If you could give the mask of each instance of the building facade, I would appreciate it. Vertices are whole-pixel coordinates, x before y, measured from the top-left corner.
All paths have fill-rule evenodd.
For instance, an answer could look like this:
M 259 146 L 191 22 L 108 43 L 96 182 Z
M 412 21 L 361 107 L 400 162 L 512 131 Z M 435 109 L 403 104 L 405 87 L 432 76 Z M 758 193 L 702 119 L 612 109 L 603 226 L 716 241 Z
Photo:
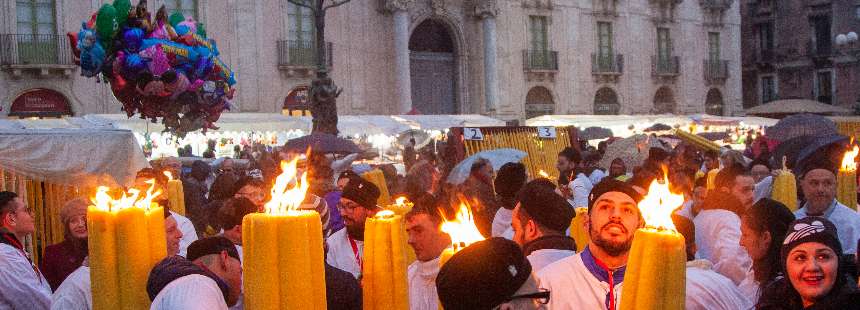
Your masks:
M 805 98 L 852 109 L 860 97 L 860 81 L 858 61 L 860 54 L 856 40 L 856 32 L 860 32 L 860 2 L 849 0 L 753 0 L 741 2 L 742 30 L 743 101 L 746 108 L 778 99 Z M 855 32 L 855 42 L 836 42 L 837 35 Z
M 706 113 L 726 115 L 741 114 L 740 31 L 739 1 L 729 0 L 355 0 L 328 11 L 326 29 L 326 59 L 335 82 L 344 89 L 337 102 L 340 114 L 428 114 L 479 113 L 507 120 L 520 120 L 545 114 L 607 114 Z M 278 112 L 306 101 L 306 91 L 315 70 L 314 29 L 309 11 L 282 0 L 153 0 L 147 4 L 152 12 L 162 5 L 180 10 L 205 24 L 210 38 L 217 40 L 222 59 L 233 68 L 238 80 L 234 112 Z M 56 114 L 120 113 L 120 106 L 106 84 L 82 77 L 71 61 L 66 32 L 74 30 L 106 1 L 0 0 L 0 70 L 0 115 L 26 115 L 63 106 L 52 101 L 67 100 L 65 110 L 50 112 Z M 33 41 L 42 42 L 38 54 L 26 46 Z

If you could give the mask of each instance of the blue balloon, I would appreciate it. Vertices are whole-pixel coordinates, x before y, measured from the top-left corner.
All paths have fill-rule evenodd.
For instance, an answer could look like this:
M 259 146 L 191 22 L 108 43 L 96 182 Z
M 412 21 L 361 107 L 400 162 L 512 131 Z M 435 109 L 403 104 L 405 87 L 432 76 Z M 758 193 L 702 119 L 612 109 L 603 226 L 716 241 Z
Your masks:
M 136 54 L 133 54 L 126 56 L 125 63 L 122 67 L 122 75 L 128 79 L 132 80 L 136 79 L 139 74 L 143 71 L 147 69 L 147 64 L 143 58 Z
M 122 40 L 126 51 L 130 53 L 136 53 L 140 51 L 142 46 L 144 35 L 145 35 L 142 29 L 138 28 L 129 28 L 123 32 Z
M 177 35 L 182 36 L 183 36 L 189 32 L 190 30 L 190 28 L 186 25 L 177 25 L 177 26 L 173 28 Z

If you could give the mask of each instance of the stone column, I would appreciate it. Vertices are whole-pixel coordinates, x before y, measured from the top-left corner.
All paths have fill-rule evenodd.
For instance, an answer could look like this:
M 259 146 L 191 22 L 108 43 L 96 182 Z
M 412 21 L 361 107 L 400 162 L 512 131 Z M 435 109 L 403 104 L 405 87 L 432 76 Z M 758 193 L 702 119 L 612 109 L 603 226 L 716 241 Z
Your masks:
M 406 114 L 412 109 L 411 86 L 410 57 L 408 44 L 410 35 L 410 19 L 408 9 L 413 0 L 388 0 L 386 3 L 386 9 L 392 13 L 394 20 L 394 41 L 395 63 L 395 83 L 394 81 L 396 109 L 393 113 Z
M 495 0 L 484 0 L 475 5 L 475 15 L 482 20 L 483 39 L 484 79 L 485 111 L 488 112 L 497 110 L 498 106 L 498 71 L 496 63 L 497 58 L 496 29 L 496 17 L 498 13 L 498 9 Z

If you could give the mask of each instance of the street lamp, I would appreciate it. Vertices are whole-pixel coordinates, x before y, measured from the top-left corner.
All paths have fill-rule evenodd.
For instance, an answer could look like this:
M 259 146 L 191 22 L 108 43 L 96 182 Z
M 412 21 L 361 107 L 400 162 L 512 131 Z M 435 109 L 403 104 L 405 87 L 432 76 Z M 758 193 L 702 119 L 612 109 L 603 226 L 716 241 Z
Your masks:
M 840 47 L 844 47 L 852 45 L 858 41 L 858 37 L 857 33 L 853 32 L 849 32 L 846 34 L 838 34 L 836 37 L 836 45 Z
M 852 31 L 845 34 L 838 34 L 835 39 L 836 46 L 837 46 L 842 54 L 845 55 L 853 56 L 855 59 L 860 58 L 860 52 L 856 48 L 856 44 L 858 41 L 858 34 Z M 860 99 L 859 97 L 853 106 L 854 112 L 856 114 L 860 114 Z

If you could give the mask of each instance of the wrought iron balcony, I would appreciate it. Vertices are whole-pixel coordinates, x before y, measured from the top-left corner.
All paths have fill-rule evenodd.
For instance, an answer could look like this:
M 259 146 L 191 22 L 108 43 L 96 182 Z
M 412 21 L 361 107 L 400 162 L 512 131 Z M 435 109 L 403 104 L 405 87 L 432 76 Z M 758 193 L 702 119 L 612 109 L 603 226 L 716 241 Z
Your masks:
M 652 76 L 662 77 L 671 76 L 675 76 L 679 75 L 679 68 L 680 64 L 679 57 L 677 56 L 664 57 L 652 56 Z
M 623 54 L 610 54 L 608 55 L 592 54 L 592 73 L 598 75 L 621 75 L 623 72 Z
M 703 61 L 703 65 L 704 79 L 706 83 L 710 85 L 719 84 L 723 84 L 729 76 L 728 60 L 715 60 L 707 59 Z
M 303 71 L 299 74 L 309 75 L 312 71 L 317 69 L 317 57 L 316 46 L 313 41 L 301 40 L 277 40 L 278 64 L 279 68 L 288 71 L 288 75 L 295 74 L 295 71 Z M 333 44 L 330 42 L 326 42 L 324 55 L 326 67 L 330 70 L 333 66 Z
M 41 34 L 0 34 L 0 67 L 11 72 L 15 75 L 20 75 L 22 70 L 38 70 L 42 75 L 46 75 L 53 70 L 60 70 L 63 75 L 70 75 L 75 66 L 69 40 L 65 35 Z
M 523 50 L 523 60 L 524 70 L 533 70 L 554 71 L 558 71 L 558 54 L 556 51 L 544 50 Z

